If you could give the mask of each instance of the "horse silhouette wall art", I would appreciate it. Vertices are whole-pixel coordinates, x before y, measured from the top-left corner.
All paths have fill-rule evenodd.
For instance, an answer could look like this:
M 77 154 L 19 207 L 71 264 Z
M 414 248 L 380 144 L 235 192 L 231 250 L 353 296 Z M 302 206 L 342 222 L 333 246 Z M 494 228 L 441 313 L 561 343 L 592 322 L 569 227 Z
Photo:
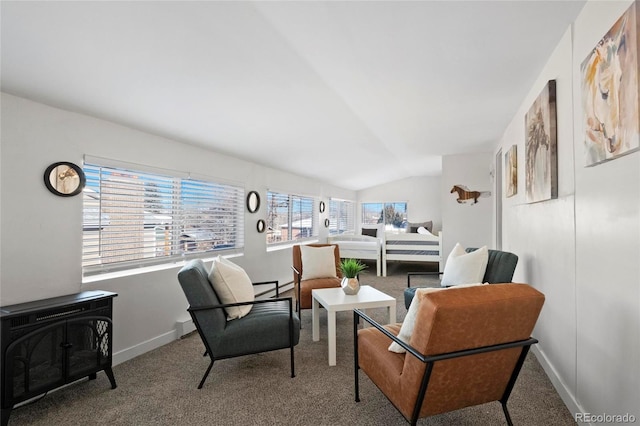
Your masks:
M 480 197 L 489 197 L 492 193 L 489 191 L 475 191 L 469 190 L 466 186 L 462 185 L 454 185 L 449 193 L 456 193 L 458 197 L 456 201 L 461 204 L 464 203 L 471 203 L 472 205 L 477 203 Z

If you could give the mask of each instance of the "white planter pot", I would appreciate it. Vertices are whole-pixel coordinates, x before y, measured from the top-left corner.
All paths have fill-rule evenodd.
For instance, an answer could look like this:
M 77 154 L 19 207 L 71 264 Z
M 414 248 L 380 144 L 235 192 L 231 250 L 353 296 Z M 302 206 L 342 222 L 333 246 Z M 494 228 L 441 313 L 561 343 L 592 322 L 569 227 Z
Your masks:
M 353 295 L 357 294 L 360 288 L 360 286 L 358 278 L 350 278 L 344 277 L 341 282 L 341 286 L 345 294 L 349 295 Z

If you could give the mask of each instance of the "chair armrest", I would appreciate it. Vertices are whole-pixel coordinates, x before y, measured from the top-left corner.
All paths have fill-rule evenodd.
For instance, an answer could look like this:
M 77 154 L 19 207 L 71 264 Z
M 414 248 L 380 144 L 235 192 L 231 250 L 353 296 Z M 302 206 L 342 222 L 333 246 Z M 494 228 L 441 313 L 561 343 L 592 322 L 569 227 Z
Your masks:
M 481 347 L 427 356 L 419 352 L 414 348 L 394 335 L 381 325 L 358 309 L 354 309 L 354 332 L 358 324 L 360 317 L 405 349 L 409 353 L 424 363 L 432 363 L 438 361 L 489 352 L 512 348 L 530 346 L 539 342 L 537 339 L 531 337 L 528 339 Z
M 260 285 L 271 284 L 275 284 L 275 287 L 276 297 L 279 297 L 279 281 L 277 280 L 269 280 L 271 281 L 253 282 L 252 283 L 253 286 Z
M 226 304 L 212 305 L 203 306 L 194 308 L 190 307 L 186 310 L 193 312 L 205 310 L 218 309 L 222 309 L 228 307 L 240 306 L 247 305 L 252 305 L 264 303 L 271 303 L 285 301 L 289 301 L 289 309 L 292 310 L 292 297 L 282 297 L 280 298 L 276 298 L 256 300 L 249 302 L 243 302 Z
M 405 342 L 394 335 L 381 325 L 367 315 L 359 309 L 354 309 L 354 335 L 356 332 L 357 326 L 359 322 L 360 317 L 367 322 L 405 349 L 409 353 L 410 353 L 421 361 L 423 362 L 427 362 L 425 356 L 417 351 L 417 350 Z
M 291 268 L 296 275 L 299 283 L 301 275 L 300 271 L 299 271 L 293 266 L 291 266 Z

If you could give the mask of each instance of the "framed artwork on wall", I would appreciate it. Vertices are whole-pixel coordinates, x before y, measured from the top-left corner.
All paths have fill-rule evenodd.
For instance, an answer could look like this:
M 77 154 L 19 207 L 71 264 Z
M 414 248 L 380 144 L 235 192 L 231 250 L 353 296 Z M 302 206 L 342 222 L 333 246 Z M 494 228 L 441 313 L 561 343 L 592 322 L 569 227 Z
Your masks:
M 504 169 L 505 171 L 504 175 L 505 183 L 505 194 L 507 198 L 511 197 L 517 194 L 517 146 L 513 145 L 505 154 L 505 165 Z
M 557 142 L 556 119 L 556 80 L 550 80 L 525 115 L 525 189 L 527 202 L 532 203 L 557 198 Z
M 81 167 L 73 163 L 67 162 L 56 162 L 47 167 L 44 173 L 44 181 L 45 185 L 49 191 L 56 195 L 64 197 L 70 197 L 80 194 L 86 185 L 86 177 L 84 172 Z
M 635 151 L 640 149 L 639 112 L 638 61 L 639 34 L 638 27 L 640 10 L 635 1 L 597 44 L 581 64 L 581 86 L 584 133 L 584 162 L 587 167 L 595 165 Z
M 247 195 L 246 203 L 247 209 L 250 213 L 254 213 L 259 209 L 260 205 L 260 197 L 257 191 L 250 191 Z

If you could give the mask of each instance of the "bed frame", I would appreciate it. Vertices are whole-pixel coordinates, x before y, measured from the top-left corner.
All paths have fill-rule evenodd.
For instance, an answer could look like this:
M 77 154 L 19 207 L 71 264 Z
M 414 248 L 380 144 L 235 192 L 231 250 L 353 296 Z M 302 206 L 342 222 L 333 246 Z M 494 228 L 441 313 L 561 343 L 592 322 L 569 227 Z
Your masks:
M 427 235 L 416 233 L 398 233 L 386 231 L 385 234 L 385 241 L 382 253 L 382 258 L 383 276 L 387 276 L 387 261 L 394 261 L 437 262 L 439 272 L 443 266 L 442 257 L 442 234 L 441 230 L 437 235 Z
M 343 234 L 328 237 L 328 244 L 338 244 L 341 258 L 350 258 L 364 260 L 375 260 L 376 264 L 377 276 L 381 276 L 381 271 L 384 266 L 382 259 L 383 248 L 384 244 L 384 232 L 380 229 L 377 234 L 383 237 L 375 237 L 363 235 Z

